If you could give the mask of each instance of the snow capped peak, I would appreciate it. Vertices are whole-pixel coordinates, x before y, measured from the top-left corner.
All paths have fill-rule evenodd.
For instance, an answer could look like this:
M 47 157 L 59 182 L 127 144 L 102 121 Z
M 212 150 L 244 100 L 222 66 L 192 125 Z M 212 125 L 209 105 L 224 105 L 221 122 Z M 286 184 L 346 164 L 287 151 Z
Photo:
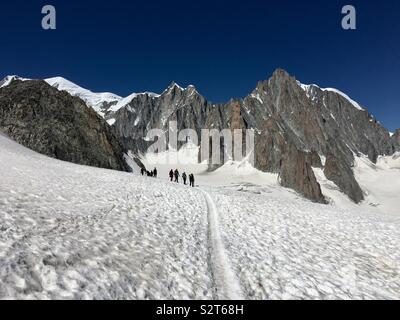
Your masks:
M 46 82 L 55 87 L 58 86 L 66 86 L 75 87 L 75 88 L 79 87 L 79 86 L 68 80 L 62 77 L 58 76 L 59 77 L 54 77 L 45 79 Z
M 176 89 L 182 92 L 186 92 L 190 94 L 191 95 L 198 94 L 198 92 L 195 86 L 191 84 L 189 85 L 185 88 L 179 85 L 174 81 L 167 87 L 167 89 L 162 93 L 170 93 L 175 89 Z
M 97 112 L 101 114 L 101 109 L 105 103 L 117 103 L 123 98 L 113 93 L 106 92 L 100 93 L 95 93 L 87 89 L 83 88 L 76 84 L 62 77 L 53 77 L 53 78 L 44 79 L 48 84 L 60 90 L 65 91 L 74 96 L 81 98 L 87 105 L 91 107 Z
M 100 98 L 103 100 L 113 101 L 122 99 L 122 97 L 112 93 L 107 92 L 97 93 L 91 91 L 87 89 L 83 88 L 76 84 L 62 77 L 54 77 L 52 78 L 45 79 L 46 82 L 57 89 L 66 91 L 75 96 L 79 96 L 84 100 L 89 100 L 86 102 L 92 102 L 91 105 L 95 105 L 98 99 Z
M 171 82 L 171 83 L 164 92 L 170 92 L 175 89 L 177 89 L 181 91 L 182 91 L 186 90 L 180 86 L 174 81 Z
M 347 95 L 341 91 L 337 89 L 333 88 L 322 88 L 315 84 L 310 84 L 308 85 L 300 83 L 302 82 L 297 81 L 297 83 L 307 94 L 308 97 L 312 88 L 317 88 L 323 91 L 326 91 L 335 93 L 341 96 L 347 100 L 349 102 L 357 109 L 362 111 L 366 110 L 360 106 L 357 102 L 352 99 Z
M 9 85 L 12 81 L 17 80 L 26 81 L 31 79 L 29 79 L 20 77 L 16 75 L 9 75 L 4 78 L 4 79 L 0 81 L 0 88 L 4 87 Z

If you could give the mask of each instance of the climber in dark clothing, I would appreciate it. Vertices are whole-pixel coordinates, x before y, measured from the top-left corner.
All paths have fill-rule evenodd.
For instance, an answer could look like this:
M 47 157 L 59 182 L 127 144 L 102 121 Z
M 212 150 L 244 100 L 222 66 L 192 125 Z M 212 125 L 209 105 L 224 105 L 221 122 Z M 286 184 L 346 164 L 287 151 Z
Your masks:
M 146 170 L 145 171 L 144 167 L 141 167 L 141 175 L 144 176 L 144 174 Z
M 179 177 L 180 175 L 178 169 L 176 169 L 174 173 L 175 178 L 174 182 L 179 183 Z
M 174 173 L 172 169 L 171 169 L 169 173 L 170 181 L 172 182 L 173 181 Z
M 187 177 L 186 173 L 184 172 L 182 175 L 182 180 L 183 178 L 184 185 L 186 185 Z
M 195 182 L 194 175 L 192 174 L 190 174 L 189 177 L 190 186 L 193 187 L 195 187 Z
M 154 177 L 157 178 L 157 173 L 158 173 L 156 168 L 154 168 L 153 173 Z

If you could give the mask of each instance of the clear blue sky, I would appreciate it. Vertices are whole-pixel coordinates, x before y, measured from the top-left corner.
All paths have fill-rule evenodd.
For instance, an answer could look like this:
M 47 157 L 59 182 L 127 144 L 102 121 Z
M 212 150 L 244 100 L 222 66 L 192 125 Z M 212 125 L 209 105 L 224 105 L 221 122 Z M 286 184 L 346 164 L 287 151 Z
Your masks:
M 232 97 L 243 97 L 253 90 L 259 80 L 267 79 L 277 67 L 284 68 L 304 83 L 316 83 L 322 86 L 335 87 L 345 92 L 366 107 L 390 130 L 400 127 L 400 0 L 296 1 L 283 0 L 208 1 L 99 1 L 13 0 L 0 3 L 0 78 L 11 73 L 33 78 L 42 78 L 59 75 L 94 91 L 109 91 L 125 96 L 132 92 L 147 91 L 161 92 L 173 80 L 182 85 L 194 84 L 207 99 L 216 102 L 223 102 Z M 53 4 L 57 10 L 57 31 L 45 31 L 41 29 L 41 7 L 46 4 Z M 341 7 L 346 4 L 353 4 L 357 10 L 357 31 L 344 31 L 341 27 Z

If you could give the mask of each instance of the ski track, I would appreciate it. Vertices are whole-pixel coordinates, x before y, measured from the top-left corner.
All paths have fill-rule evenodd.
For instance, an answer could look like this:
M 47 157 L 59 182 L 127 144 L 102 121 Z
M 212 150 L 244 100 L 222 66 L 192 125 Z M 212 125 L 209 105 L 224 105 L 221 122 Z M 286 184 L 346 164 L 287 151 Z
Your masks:
M 208 192 L 202 189 L 200 189 L 203 194 L 207 204 L 208 230 L 208 235 L 210 255 L 210 263 L 214 281 L 217 298 L 221 300 L 243 300 L 243 296 L 241 290 L 240 285 L 232 268 L 229 262 L 229 259 L 226 252 L 220 232 L 218 211 L 214 201 Z

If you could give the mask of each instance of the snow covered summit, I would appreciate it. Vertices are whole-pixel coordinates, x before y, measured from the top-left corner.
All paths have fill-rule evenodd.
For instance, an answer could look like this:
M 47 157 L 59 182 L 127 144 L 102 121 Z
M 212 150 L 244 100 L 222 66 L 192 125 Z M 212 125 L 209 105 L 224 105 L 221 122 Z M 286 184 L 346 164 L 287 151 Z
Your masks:
M 66 79 L 62 77 L 52 77 L 44 80 L 52 86 L 60 90 L 66 91 L 72 95 L 72 96 L 76 96 L 84 100 L 87 105 L 91 107 L 97 112 L 102 115 L 104 115 L 104 113 L 110 106 L 115 104 L 122 100 L 122 97 L 112 93 L 107 92 L 99 93 L 95 93 L 87 89 L 85 89 Z

